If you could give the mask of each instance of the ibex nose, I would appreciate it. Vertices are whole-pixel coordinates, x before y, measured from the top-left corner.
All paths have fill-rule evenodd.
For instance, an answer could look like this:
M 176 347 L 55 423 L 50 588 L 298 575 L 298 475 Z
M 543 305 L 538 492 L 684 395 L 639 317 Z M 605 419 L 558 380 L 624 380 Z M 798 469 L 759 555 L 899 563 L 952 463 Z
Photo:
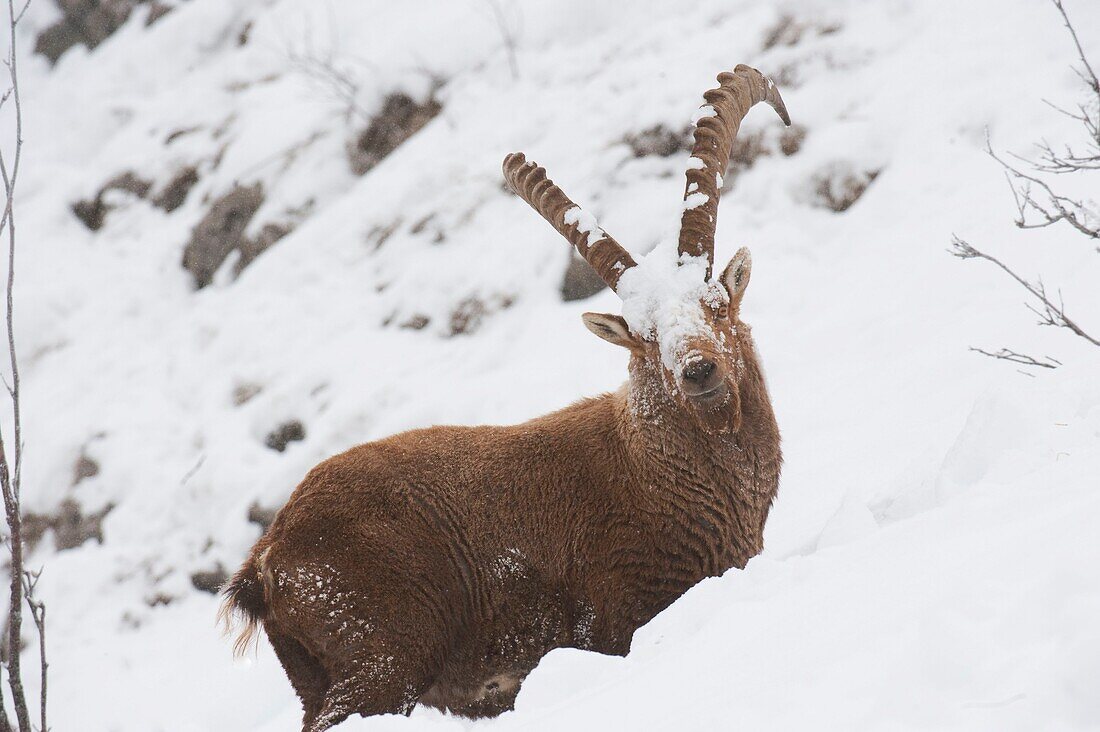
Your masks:
M 684 368 L 682 373 L 685 389 L 689 394 L 701 394 L 712 390 L 716 384 L 716 364 L 709 359 L 699 358 L 687 364 Z

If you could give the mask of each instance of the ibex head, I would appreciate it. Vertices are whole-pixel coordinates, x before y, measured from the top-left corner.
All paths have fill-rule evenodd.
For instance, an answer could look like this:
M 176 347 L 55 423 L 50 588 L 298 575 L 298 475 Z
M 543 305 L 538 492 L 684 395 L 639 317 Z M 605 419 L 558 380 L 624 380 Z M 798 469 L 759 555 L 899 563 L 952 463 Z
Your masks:
M 736 431 L 740 425 L 740 397 L 738 385 L 743 353 L 751 347 L 747 327 L 739 319 L 739 308 L 750 277 L 751 259 L 748 250 L 742 247 L 715 280 L 713 276 L 714 238 L 720 192 L 732 145 L 742 119 L 756 102 L 766 101 L 789 126 L 790 121 L 777 87 L 756 69 L 743 65 L 717 76 L 720 86 L 707 92 L 696 121 L 693 152 L 689 161 L 680 234 L 676 251 L 660 246 L 639 263 L 547 177 L 545 170 L 516 152 L 505 158 L 503 169 L 508 186 L 562 234 L 623 300 L 623 315 L 585 313 L 583 322 L 597 336 L 631 350 L 631 373 L 643 400 L 659 396 L 651 392 L 657 388 L 692 411 L 705 431 L 713 433 Z

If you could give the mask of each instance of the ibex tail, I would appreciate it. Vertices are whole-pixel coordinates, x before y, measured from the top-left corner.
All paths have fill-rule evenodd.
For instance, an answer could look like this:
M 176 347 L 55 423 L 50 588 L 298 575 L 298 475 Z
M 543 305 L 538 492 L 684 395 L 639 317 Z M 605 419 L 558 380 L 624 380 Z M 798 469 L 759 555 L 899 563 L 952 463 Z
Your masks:
M 264 548 L 261 552 L 254 552 L 223 589 L 224 600 L 218 614 L 218 620 L 226 634 L 231 633 L 238 621 L 243 621 L 244 625 L 240 630 L 234 642 L 234 656 L 243 656 L 254 641 L 258 641 L 259 624 L 268 616 L 271 581 L 271 577 L 266 562 L 269 548 Z

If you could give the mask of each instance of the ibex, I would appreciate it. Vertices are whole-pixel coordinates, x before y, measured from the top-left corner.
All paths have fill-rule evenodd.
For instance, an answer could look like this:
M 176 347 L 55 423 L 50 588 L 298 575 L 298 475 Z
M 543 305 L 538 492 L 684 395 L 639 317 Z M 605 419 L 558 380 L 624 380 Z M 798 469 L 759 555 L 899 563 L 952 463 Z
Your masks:
M 502 167 L 508 186 L 564 236 L 623 300 L 623 315 L 585 313 L 584 323 L 596 336 L 629 350 L 629 381 L 617 390 L 515 426 L 431 427 L 364 444 L 325 461 L 308 473 L 225 589 L 224 618 L 237 611 L 247 621 L 235 647 L 244 650 L 261 624 L 303 705 L 305 732 L 323 731 L 353 714 L 409 713 L 418 702 L 469 717 L 493 716 L 511 708 L 523 679 L 550 650 L 565 646 L 625 656 L 634 632 L 700 580 L 742 566 L 761 550 L 764 524 L 777 489 L 781 460 L 778 429 L 749 328 L 738 316 L 752 267 L 748 251 L 742 248 L 716 278 L 712 277 L 715 227 L 722 181 L 736 131 L 751 106 L 764 100 L 790 125 L 779 91 L 757 70 L 740 64 L 707 93 L 696 122 L 678 245 L 666 258 L 659 248 L 639 263 L 522 154 L 507 155 Z

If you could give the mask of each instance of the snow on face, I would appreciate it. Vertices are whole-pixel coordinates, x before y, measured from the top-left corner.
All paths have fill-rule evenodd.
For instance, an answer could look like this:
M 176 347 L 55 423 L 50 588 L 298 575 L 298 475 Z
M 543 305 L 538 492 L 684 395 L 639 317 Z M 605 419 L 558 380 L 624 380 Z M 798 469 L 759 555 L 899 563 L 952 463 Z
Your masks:
M 635 266 L 623 273 L 619 281 L 617 291 L 623 301 L 622 314 L 632 332 L 648 340 L 658 342 L 663 365 L 670 373 L 677 374 L 680 361 L 687 354 L 689 338 L 716 338 L 699 302 L 712 307 L 728 302 L 728 295 L 721 285 L 704 280 L 709 262 L 705 256 L 679 255 L 676 241 L 661 244 Z

